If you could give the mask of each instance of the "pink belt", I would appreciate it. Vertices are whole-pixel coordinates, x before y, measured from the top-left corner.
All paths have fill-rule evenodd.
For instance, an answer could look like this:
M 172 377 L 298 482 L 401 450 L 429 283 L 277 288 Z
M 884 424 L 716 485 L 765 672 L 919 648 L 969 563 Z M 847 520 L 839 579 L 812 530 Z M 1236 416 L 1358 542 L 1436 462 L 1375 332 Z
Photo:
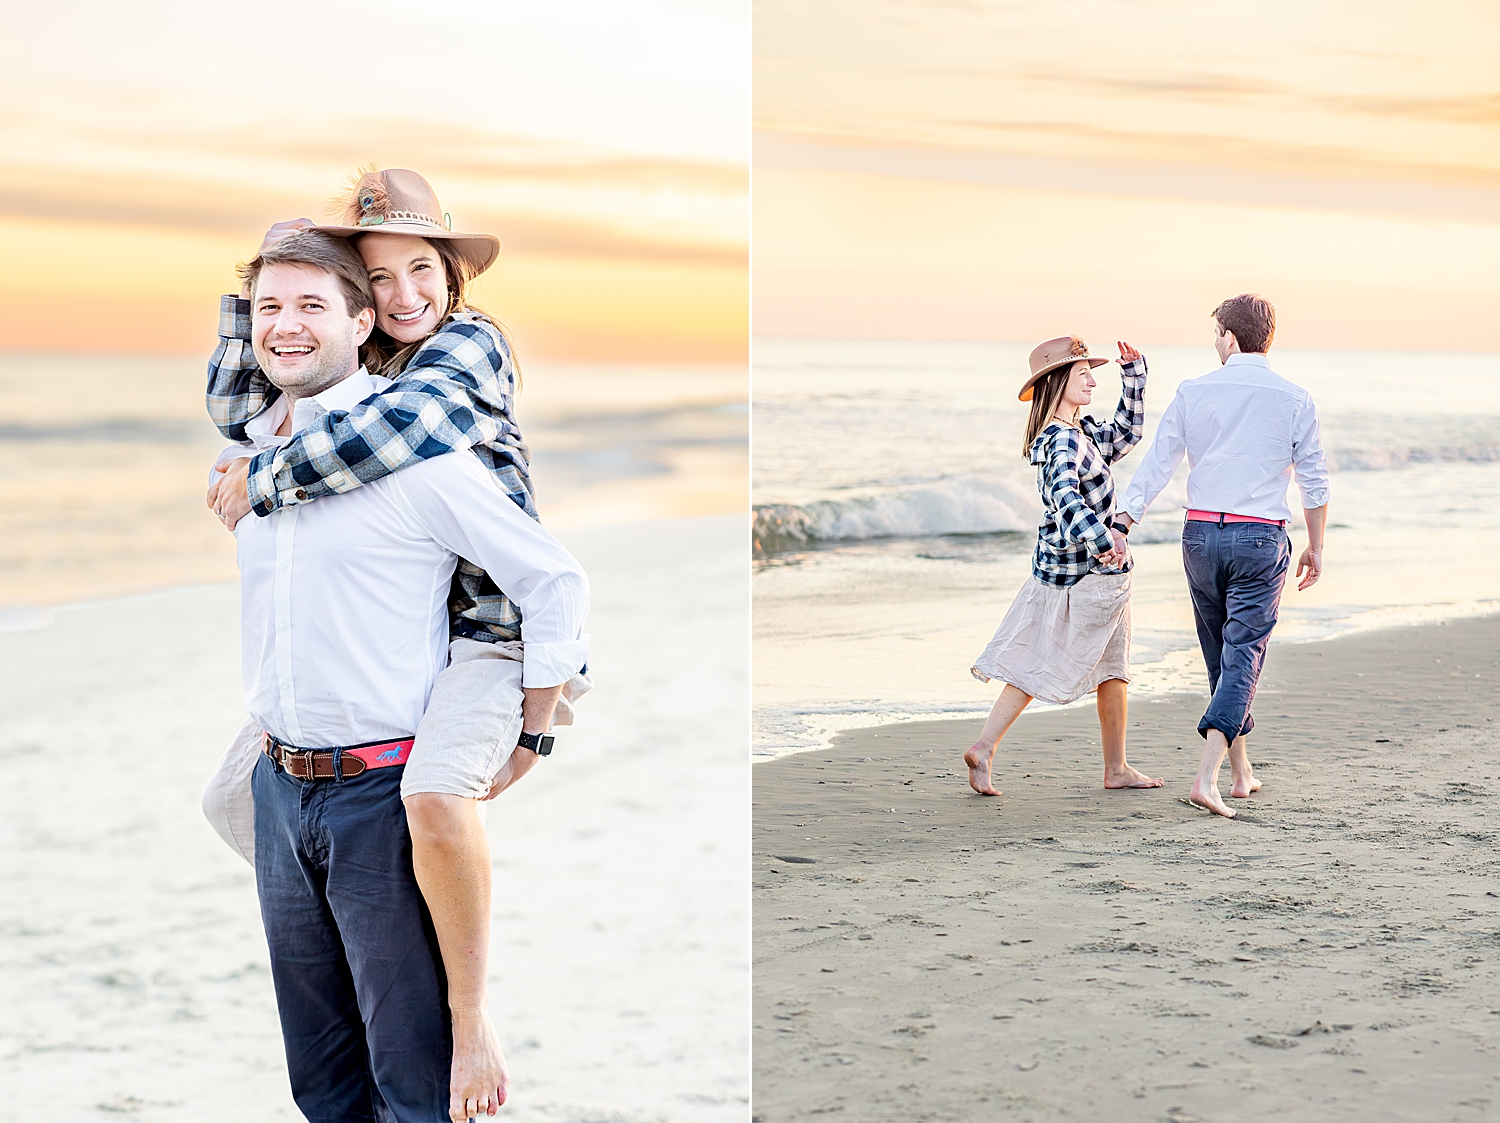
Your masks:
M 1222 526 L 1228 523 L 1258 523 L 1278 526 L 1284 528 L 1287 524 L 1285 520 L 1274 520 L 1252 516 L 1218 512 L 1211 512 L 1189 509 L 1186 514 L 1186 520 L 1194 521 L 1212 522 Z
M 284 770 L 294 777 L 305 780 L 331 779 L 336 775 L 334 767 L 335 754 L 333 750 L 302 749 L 282 743 L 267 732 L 264 736 L 264 751 Z M 345 778 L 356 777 L 366 770 L 405 765 L 414 742 L 413 738 L 404 740 L 349 747 L 339 751 L 339 773 Z

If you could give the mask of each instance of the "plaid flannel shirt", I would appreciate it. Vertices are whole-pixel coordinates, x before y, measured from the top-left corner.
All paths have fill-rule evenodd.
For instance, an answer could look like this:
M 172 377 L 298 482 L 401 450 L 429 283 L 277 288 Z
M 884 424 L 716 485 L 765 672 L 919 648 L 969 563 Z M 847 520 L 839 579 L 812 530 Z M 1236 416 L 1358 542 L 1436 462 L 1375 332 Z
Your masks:
M 455 312 L 414 355 L 394 384 L 349 412 L 333 411 L 276 450 L 260 453 L 251 460 L 248 482 L 249 499 L 257 515 L 355 488 L 420 461 L 453 451 L 472 450 L 493 473 L 510 498 L 535 519 L 537 515 L 529 473 L 529 455 L 512 415 L 515 376 L 508 346 L 496 328 L 478 312 Z M 229 440 L 245 441 L 245 423 L 274 402 L 281 392 L 260 371 L 251 346 L 251 306 L 249 301 L 228 294 L 221 299 L 219 343 L 208 366 L 207 407 L 213 422 Z M 490 641 L 521 639 L 519 611 L 482 569 L 460 558 L 449 599 L 452 635 Z
M 1109 527 L 1114 507 L 1115 491 L 1110 464 L 1122 457 L 1143 438 L 1144 396 L 1147 369 L 1144 358 L 1122 365 L 1122 394 L 1112 422 L 1105 424 L 1087 416 L 1080 417 L 1078 429 L 1055 422 L 1046 427 L 1031 445 L 1030 460 L 1036 466 L 1044 510 L 1033 560 L 1033 577 L 1059 587 L 1072 586 L 1089 573 L 1120 574 L 1133 568 L 1132 558 L 1115 567 L 1100 565 L 1095 556 L 1114 547 Z

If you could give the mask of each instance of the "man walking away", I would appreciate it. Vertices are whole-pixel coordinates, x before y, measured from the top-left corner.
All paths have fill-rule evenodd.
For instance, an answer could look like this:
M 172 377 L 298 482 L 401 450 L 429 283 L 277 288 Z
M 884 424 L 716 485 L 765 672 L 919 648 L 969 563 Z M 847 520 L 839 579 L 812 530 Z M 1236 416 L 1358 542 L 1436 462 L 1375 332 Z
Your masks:
M 1250 710 L 1290 564 L 1288 486 L 1293 476 L 1300 490 L 1309 544 L 1298 560 L 1299 591 L 1311 587 L 1320 577 L 1330 488 L 1315 407 L 1309 392 L 1274 373 L 1266 357 L 1275 332 L 1275 308 L 1261 296 L 1246 293 L 1223 302 L 1213 311 L 1221 369 L 1182 384 L 1166 411 L 1139 468 L 1124 495 L 1117 527 L 1128 533 L 1171 478 L 1185 453 L 1189 461 L 1188 507 L 1181 543 L 1199 641 L 1207 666 L 1212 699 L 1197 728 L 1207 745 L 1190 796 L 1192 802 L 1225 817 L 1235 817 L 1218 790 L 1217 775 L 1227 752 L 1232 767 L 1231 797 L 1244 798 L 1261 787 L 1251 768 L 1245 739 L 1255 726 Z

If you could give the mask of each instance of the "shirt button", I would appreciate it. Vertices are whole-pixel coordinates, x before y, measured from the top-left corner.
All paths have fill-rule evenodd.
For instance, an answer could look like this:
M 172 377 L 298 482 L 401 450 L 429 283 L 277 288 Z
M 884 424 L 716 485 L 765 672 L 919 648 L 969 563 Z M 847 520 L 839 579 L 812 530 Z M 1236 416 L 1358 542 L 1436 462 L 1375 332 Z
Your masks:
M 307 492 L 303 489 L 300 488 L 295 490 L 294 497 L 299 501 L 304 501 L 308 499 Z
M 278 565 L 278 571 L 284 572 L 288 569 L 287 563 L 283 562 Z

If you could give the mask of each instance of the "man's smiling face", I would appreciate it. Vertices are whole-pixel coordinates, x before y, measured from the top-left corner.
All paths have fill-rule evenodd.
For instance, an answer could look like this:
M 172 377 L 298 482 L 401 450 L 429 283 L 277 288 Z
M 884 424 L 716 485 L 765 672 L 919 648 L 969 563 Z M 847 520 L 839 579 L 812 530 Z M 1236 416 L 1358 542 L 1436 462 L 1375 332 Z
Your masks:
M 256 280 L 253 302 L 252 344 L 258 363 L 271 382 L 296 399 L 314 396 L 358 370 L 358 347 L 368 336 L 373 325 L 374 312 L 367 308 L 351 318 L 338 278 L 332 273 L 308 264 L 267 263 Z

